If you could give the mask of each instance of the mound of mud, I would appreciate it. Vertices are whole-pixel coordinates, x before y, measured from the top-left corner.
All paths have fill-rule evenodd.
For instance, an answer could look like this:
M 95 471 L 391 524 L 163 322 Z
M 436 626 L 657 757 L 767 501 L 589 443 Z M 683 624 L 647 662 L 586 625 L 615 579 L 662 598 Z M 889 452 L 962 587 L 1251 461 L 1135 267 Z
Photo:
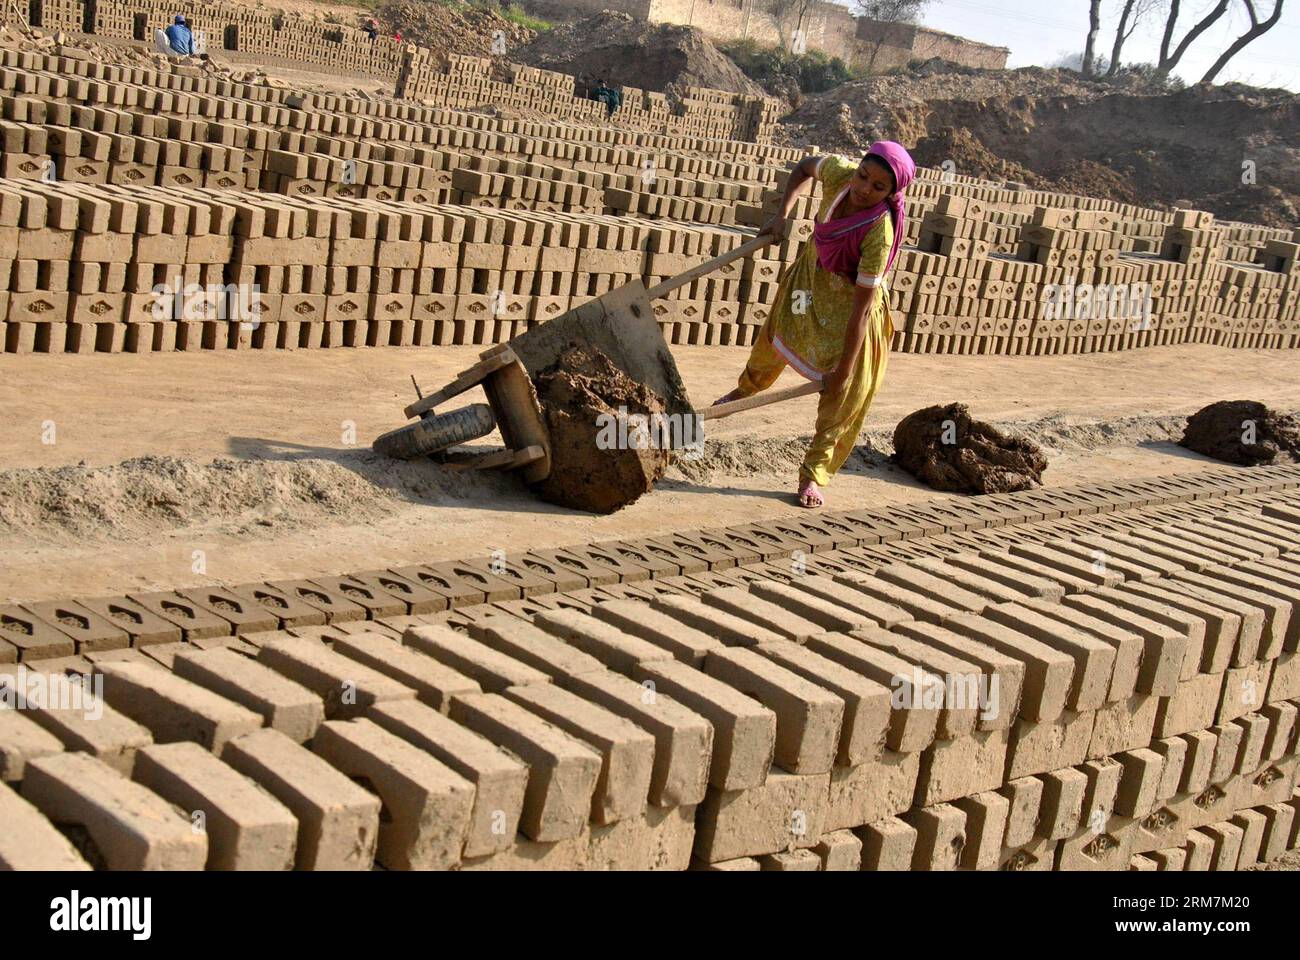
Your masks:
M 1178 441 L 1181 446 L 1221 461 L 1251 466 L 1272 463 L 1278 457 L 1300 462 L 1300 418 L 1276 412 L 1256 400 L 1215 401 L 1189 417 L 1183 437 Z
M 533 488 L 548 502 L 595 513 L 608 514 L 630 504 L 649 491 L 663 475 L 669 461 L 669 450 L 649 442 L 649 430 L 636 431 L 634 417 L 646 417 L 645 424 L 664 415 L 663 399 L 647 387 L 631 379 L 601 351 L 571 343 L 555 364 L 535 376 L 534 383 L 551 439 L 551 474 Z M 633 428 L 618 428 L 620 417 Z
M 1048 461 L 1036 444 L 1022 437 L 1009 437 L 985 422 L 973 420 L 965 404 L 952 403 L 924 408 L 905 417 L 894 430 L 894 462 L 932 488 L 945 491 L 972 493 L 997 493 L 1030 489 L 1039 486 Z
M 650 24 L 623 13 L 605 11 L 539 35 L 532 42 L 511 54 L 513 59 L 542 69 L 608 80 L 613 84 L 660 92 L 674 86 L 697 85 L 741 94 L 760 95 L 764 92 L 696 28 L 669 24 Z
M 1022 182 L 1033 188 L 1088 195 L 1120 202 L 1194 207 L 1213 212 L 1217 217 L 1291 228 L 1300 200 L 1300 98 L 1290 92 L 1231 85 L 1200 85 L 1168 93 L 1150 79 L 1134 76 L 1107 81 L 1089 79 L 1071 71 L 1029 67 L 1007 70 L 935 68 L 868 77 L 809 97 L 782 122 L 778 136 L 792 144 L 816 143 L 821 149 L 854 154 L 876 139 L 894 139 L 910 147 L 919 164 L 933 166 L 949 161 L 957 174 Z M 1275 173 L 1258 184 L 1242 184 L 1242 156 Z
M 405 41 L 428 47 L 440 53 L 487 57 L 493 54 L 494 41 L 503 40 L 512 59 L 517 48 L 527 43 L 536 35 L 534 31 L 503 17 L 497 10 L 461 4 L 422 2 L 415 0 L 386 0 L 376 9 L 377 18 L 386 34 L 391 36 L 395 30 L 400 30 Z

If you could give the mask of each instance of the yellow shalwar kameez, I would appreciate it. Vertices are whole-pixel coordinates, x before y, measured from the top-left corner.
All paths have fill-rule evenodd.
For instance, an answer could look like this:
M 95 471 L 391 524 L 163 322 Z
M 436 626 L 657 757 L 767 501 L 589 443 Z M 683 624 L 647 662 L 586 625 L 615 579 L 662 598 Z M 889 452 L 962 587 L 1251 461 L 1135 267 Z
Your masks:
M 782 275 L 773 309 L 752 348 L 748 363 L 738 382 L 741 396 L 749 396 L 772 386 L 787 363 L 807 379 L 820 381 L 838 367 L 855 298 L 855 282 L 819 267 L 815 245 L 810 238 L 798 259 Z M 868 409 L 884 375 L 893 331 L 885 273 L 893 238 L 893 221 L 887 213 L 863 238 L 856 285 L 877 289 L 866 325 L 862 356 L 840 392 L 820 395 L 814 436 L 800 470 L 800 478 L 824 486 L 852 452 Z M 817 178 L 822 184 L 823 197 L 816 221 L 823 222 L 844 197 L 859 164 L 828 155 L 818 165 Z

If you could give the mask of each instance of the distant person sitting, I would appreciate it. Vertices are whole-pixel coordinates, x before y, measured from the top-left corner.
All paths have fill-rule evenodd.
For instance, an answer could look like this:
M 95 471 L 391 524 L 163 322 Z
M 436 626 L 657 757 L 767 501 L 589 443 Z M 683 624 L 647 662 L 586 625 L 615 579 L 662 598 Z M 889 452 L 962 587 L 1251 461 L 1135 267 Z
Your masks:
M 607 118 L 612 116 L 616 109 L 622 105 L 623 99 L 621 91 L 610 86 L 607 80 L 601 79 L 598 87 L 591 93 L 591 98 L 604 103 L 607 110 Z
M 616 102 L 621 99 L 619 94 L 612 88 L 605 79 L 601 79 L 596 87 L 591 90 L 589 94 L 590 99 L 606 104 L 607 116 L 611 115 L 616 107 Z
M 606 99 L 607 107 L 607 117 L 610 117 L 623 103 L 623 95 L 621 89 L 610 88 Z
M 191 56 L 194 51 L 194 43 L 191 29 L 183 15 L 177 14 L 172 25 L 167 28 L 165 32 L 166 39 L 174 54 L 180 56 Z
M 378 22 L 373 18 L 369 18 L 362 28 L 362 29 L 369 37 L 373 42 L 377 39 L 379 28 Z

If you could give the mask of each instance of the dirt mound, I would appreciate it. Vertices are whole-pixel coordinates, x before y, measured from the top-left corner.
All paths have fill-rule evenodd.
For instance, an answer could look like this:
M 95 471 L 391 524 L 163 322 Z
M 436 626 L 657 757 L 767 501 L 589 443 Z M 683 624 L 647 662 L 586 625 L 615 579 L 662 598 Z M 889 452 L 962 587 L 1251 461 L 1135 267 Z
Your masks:
M 1031 489 L 1040 485 L 1047 461 L 1037 444 L 1024 438 L 1007 436 L 989 424 L 973 420 L 965 404 L 953 403 L 924 408 L 905 417 L 894 430 L 895 463 L 934 489 L 956 492 L 993 493 Z
M 552 442 L 552 464 L 550 476 L 534 488 L 548 502 L 596 513 L 609 514 L 631 503 L 650 490 L 663 475 L 670 459 L 668 450 L 652 441 L 648 425 L 665 414 L 662 399 L 647 387 L 631 379 L 602 352 L 571 343 L 556 363 L 533 378 Z
M 915 148 L 918 162 L 934 166 L 950 160 L 956 174 L 1022 181 L 1031 187 L 1159 206 L 1189 205 L 1214 212 L 1218 218 L 1292 227 L 1300 200 L 1300 96 L 1281 90 L 1202 85 L 1168 93 L 1152 80 L 1134 75 L 1110 82 L 1086 79 L 1071 71 L 1032 67 L 1010 70 L 924 68 L 852 82 L 808 99 L 782 122 L 781 135 L 787 143 L 813 143 L 824 149 L 853 154 L 875 139 L 893 139 Z M 1259 183 L 1243 183 L 1243 158 L 1254 161 Z
M 1020 165 L 997 156 L 989 150 L 964 127 L 944 129 L 917 141 L 910 151 L 918 164 L 933 167 L 942 167 L 946 161 L 950 161 L 956 170 L 965 175 L 991 179 L 1015 180 L 1027 183 L 1037 179 L 1036 175 Z
M 1215 402 L 1204 407 L 1188 418 L 1184 435 L 1178 442 L 1182 446 L 1215 459 L 1243 465 L 1269 464 L 1278 458 L 1300 462 L 1300 417 L 1277 413 L 1258 401 L 1237 400 Z
M 553 29 L 512 54 L 512 58 L 539 68 L 598 79 L 603 78 L 615 85 L 630 86 L 652 91 L 665 91 L 671 86 L 695 85 L 742 94 L 761 95 L 762 90 L 696 28 L 669 24 L 648 24 L 624 13 L 606 11 Z
M 334 459 L 306 457 L 288 460 L 237 460 L 224 458 L 203 462 L 188 458 L 145 456 L 103 466 L 74 465 L 0 471 L 0 535 L 29 535 L 42 540 L 131 539 L 155 537 L 160 530 L 208 528 L 253 536 L 338 521 L 368 522 L 390 514 L 402 501 L 440 506 L 486 495 L 498 497 L 516 489 L 517 480 L 507 475 L 442 469 L 426 461 L 400 462 L 365 451 L 342 452 Z
M 504 39 L 508 58 L 517 59 L 516 51 L 536 36 L 535 31 L 502 17 L 495 9 L 429 0 L 388 0 L 378 7 L 376 14 L 382 29 L 390 36 L 398 29 L 405 41 L 427 47 L 444 54 L 450 53 L 484 57 L 492 56 L 494 43 L 499 36 Z

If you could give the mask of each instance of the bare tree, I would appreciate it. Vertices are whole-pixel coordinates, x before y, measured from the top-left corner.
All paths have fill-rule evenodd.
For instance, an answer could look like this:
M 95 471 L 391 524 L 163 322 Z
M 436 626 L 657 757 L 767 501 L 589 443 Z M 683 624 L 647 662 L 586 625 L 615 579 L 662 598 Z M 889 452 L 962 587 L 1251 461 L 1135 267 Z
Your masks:
M 1085 46 L 1081 64 L 1081 71 L 1083 75 L 1090 76 L 1094 74 L 1095 47 L 1096 41 L 1101 25 L 1101 0 L 1089 0 L 1089 27 L 1086 37 Z
M 855 0 L 855 9 L 863 18 L 884 23 L 914 23 L 930 0 Z M 878 56 L 888 35 L 883 31 L 879 31 L 871 42 L 871 51 L 866 67 L 868 71 L 874 70 Z
M 1105 76 L 1113 77 L 1120 67 L 1122 47 L 1132 35 L 1141 19 L 1148 13 L 1153 5 L 1154 0 L 1125 0 L 1120 19 L 1116 29 L 1109 64 Z
M 1217 0 L 1213 8 L 1187 32 L 1183 38 L 1171 51 L 1177 20 L 1179 16 L 1181 0 L 1170 0 L 1165 27 L 1162 38 L 1157 66 L 1157 72 L 1162 75 L 1167 75 L 1173 70 L 1192 43 L 1227 12 L 1231 0 Z
M 761 9 L 768 14 L 776 29 L 783 49 L 788 52 L 801 53 L 805 52 L 808 13 L 820 0 L 766 0 Z
M 855 8 L 860 15 L 868 19 L 886 22 L 913 23 L 917 19 L 930 0 L 855 0 Z
M 1283 6 L 1283 0 L 1275 0 L 1272 15 L 1266 20 L 1261 21 L 1256 11 L 1254 0 L 1241 0 L 1247 11 L 1251 25 L 1249 29 L 1235 40 L 1229 47 L 1215 62 L 1201 79 L 1203 83 L 1212 82 L 1218 74 L 1236 54 L 1255 39 L 1268 31 L 1279 21 Z

